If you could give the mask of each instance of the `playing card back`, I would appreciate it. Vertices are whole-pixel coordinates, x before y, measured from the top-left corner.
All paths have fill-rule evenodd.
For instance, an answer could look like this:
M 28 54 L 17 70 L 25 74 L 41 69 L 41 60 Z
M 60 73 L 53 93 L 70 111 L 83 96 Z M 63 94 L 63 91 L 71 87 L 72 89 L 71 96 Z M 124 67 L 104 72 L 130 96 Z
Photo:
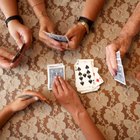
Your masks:
M 56 76 L 60 76 L 65 79 L 65 66 L 61 63 L 59 64 L 57 64 L 47 65 L 48 75 L 48 90 L 52 90 L 52 86 L 53 86 L 54 79 Z

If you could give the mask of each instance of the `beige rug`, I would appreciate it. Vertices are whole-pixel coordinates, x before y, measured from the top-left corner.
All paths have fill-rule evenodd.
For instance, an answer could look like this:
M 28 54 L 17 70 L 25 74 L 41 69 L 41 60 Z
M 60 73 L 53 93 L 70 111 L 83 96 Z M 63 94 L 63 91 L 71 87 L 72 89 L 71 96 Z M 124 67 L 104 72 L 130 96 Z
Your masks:
M 39 90 L 45 94 L 52 103 L 48 105 L 42 102 L 38 102 L 32 105 L 25 110 L 18 113 L 6 124 L 0 134 L 0 140 L 68 140 L 83 140 L 84 137 L 80 129 L 75 125 L 73 120 L 69 113 L 55 102 L 55 99 L 52 93 L 47 92 L 47 64 L 60 63 L 64 63 L 66 67 L 66 78 L 74 85 L 75 78 L 74 77 L 74 70 L 73 66 L 77 59 L 88 58 L 95 60 L 95 66 L 99 68 L 99 72 L 103 79 L 104 83 L 98 92 L 88 94 L 80 95 L 84 105 L 98 127 L 102 132 L 107 140 L 140 140 L 140 84 L 134 78 L 134 73 L 138 70 L 140 70 L 140 43 L 139 36 L 136 37 L 129 52 L 123 62 L 125 71 L 127 86 L 122 85 L 113 80 L 107 69 L 105 62 L 105 48 L 112 40 L 116 38 L 124 24 L 130 16 L 139 0 L 109 0 L 100 14 L 95 24 L 95 31 L 90 33 L 84 40 L 82 43 L 81 48 L 75 51 L 67 51 L 62 53 L 49 49 L 44 45 L 38 41 L 38 34 L 39 26 L 38 21 L 33 12 L 25 0 L 19 1 L 19 10 L 27 26 L 31 28 L 35 39 L 31 48 L 26 53 L 19 67 L 11 70 L 4 70 L 0 68 L 0 109 L 1 109 L 25 89 Z M 84 2 L 81 0 L 48 0 L 48 11 L 51 17 L 56 24 L 60 33 L 64 34 L 80 15 Z M 4 22 L 4 16 L 0 11 L 0 42 L 1 46 L 8 47 L 11 49 L 16 48 L 16 44 L 10 36 Z

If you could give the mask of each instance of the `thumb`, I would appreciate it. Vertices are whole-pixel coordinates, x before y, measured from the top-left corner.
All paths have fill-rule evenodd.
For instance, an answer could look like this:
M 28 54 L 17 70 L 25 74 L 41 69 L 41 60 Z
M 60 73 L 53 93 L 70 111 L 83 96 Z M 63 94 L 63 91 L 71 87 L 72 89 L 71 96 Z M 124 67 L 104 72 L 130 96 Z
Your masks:
M 27 100 L 25 100 L 27 105 L 29 105 L 39 100 L 39 98 L 35 96 L 36 97 L 31 98 Z
M 19 48 L 23 45 L 23 42 L 20 35 L 17 33 L 13 36 L 13 37 L 17 44 Z

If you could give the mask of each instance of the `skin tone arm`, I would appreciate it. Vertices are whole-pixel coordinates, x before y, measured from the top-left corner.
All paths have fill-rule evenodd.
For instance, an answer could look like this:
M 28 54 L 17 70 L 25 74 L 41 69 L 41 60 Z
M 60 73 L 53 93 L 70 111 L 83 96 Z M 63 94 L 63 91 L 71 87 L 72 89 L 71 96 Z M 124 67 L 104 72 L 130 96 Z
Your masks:
M 31 104 L 37 101 L 39 99 L 36 97 L 31 98 L 26 100 L 21 99 L 23 98 L 17 98 L 16 100 L 5 107 L 0 111 L 0 130 L 8 120 L 17 112 L 24 109 Z M 29 94 L 28 92 L 30 91 L 24 91 L 24 94 Z
M 62 44 L 62 43 L 56 41 L 48 37 L 47 36 L 44 32 L 44 31 L 47 32 L 55 32 L 55 27 L 53 23 L 49 17 L 47 13 L 45 5 L 45 1 L 43 0 L 28 0 L 29 5 L 32 7 L 38 19 L 40 24 L 39 37 L 40 41 L 41 41 L 47 45 L 48 47 L 58 50 L 63 51 Z
M 122 58 L 128 50 L 131 44 L 133 38 L 140 30 L 140 2 L 139 2 L 134 11 L 132 15 L 128 20 L 126 24 L 124 26 L 117 39 L 112 42 L 112 44 L 108 45 L 106 48 L 106 60 L 108 68 L 112 76 L 115 76 L 117 72 L 117 65 L 116 56 L 116 52 L 120 50 Z
M 23 43 L 23 40 L 27 49 L 31 43 L 32 39 L 31 31 L 26 27 L 27 26 L 21 24 L 18 20 L 11 20 L 8 24 L 8 29 L 11 35 L 14 39 L 19 47 L 21 47 Z M 0 7 L 6 18 L 6 19 L 11 16 L 18 15 L 17 2 L 17 0 L 0 0 Z M 19 62 L 19 60 L 18 60 L 14 63 L 11 64 L 11 60 L 10 56 L 5 58 L 6 57 L 0 56 L 1 57 L 4 59 L 6 63 L 4 64 L 4 68 L 9 68 L 17 66 Z M 8 51 L 7 53 L 9 53 Z M 3 67 L 3 64 L 2 65 Z
M 87 140 L 105 140 L 103 136 L 96 126 L 95 125 L 91 119 L 89 115 L 82 104 L 79 97 L 78 98 L 78 93 L 74 90 L 68 82 L 64 80 L 60 77 L 57 77 L 54 82 L 53 87 L 53 92 L 55 96 L 58 101 L 72 116 L 75 122 L 81 129 Z M 85 122 L 87 123 L 84 123 Z
M 86 28 L 81 24 L 79 23 L 74 25 L 67 31 L 66 35 L 69 39 L 70 40 L 69 45 L 70 49 L 72 49 L 72 50 L 77 48 L 84 37 L 84 36 L 86 33 Z M 86 2 L 83 10 L 81 14 L 81 16 L 85 17 L 93 21 L 95 21 L 97 17 L 97 16 L 104 4 L 105 0 L 86 0 Z

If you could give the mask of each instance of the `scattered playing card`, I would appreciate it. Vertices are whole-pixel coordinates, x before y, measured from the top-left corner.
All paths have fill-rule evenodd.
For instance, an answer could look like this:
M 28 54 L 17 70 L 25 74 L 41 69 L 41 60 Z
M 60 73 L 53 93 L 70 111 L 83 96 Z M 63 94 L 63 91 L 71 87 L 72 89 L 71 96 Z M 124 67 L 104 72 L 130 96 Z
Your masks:
M 44 32 L 46 35 L 53 39 L 57 41 L 64 42 L 68 43 L 69 41 L 69 40 L 66 36 L 54 34 L 52 33 Z
M 60 76 L 64 78 L 65 80 L 65 66 L 61 63 L 59 64 L 57 64 L 47 65 L 48 75 L 48 90 L 52 90 L 52 87 L 54 79 L 56 76 Z
M 125 85 L 126 85 L 125 75 L 124 74 L 124 70 L 121 59 L 120 55 L 120 51 L 118 51 L 117 53 L 116 51 L 116 56 L 118 69 L 117 74 L 114 78 L 115 80 Z
M 98 73 L 98 68 L 94 67 L 94 64 L 93 59 L 78 59 L 74 66 L 75 72 L 75 79 L 76 77 L 75 83 L 78 91 L 82 93 L 92 92 L 93 91 L 97 91 L 100 87 L 99 85 L 103 83 L 103 81 L 99 74 Z

